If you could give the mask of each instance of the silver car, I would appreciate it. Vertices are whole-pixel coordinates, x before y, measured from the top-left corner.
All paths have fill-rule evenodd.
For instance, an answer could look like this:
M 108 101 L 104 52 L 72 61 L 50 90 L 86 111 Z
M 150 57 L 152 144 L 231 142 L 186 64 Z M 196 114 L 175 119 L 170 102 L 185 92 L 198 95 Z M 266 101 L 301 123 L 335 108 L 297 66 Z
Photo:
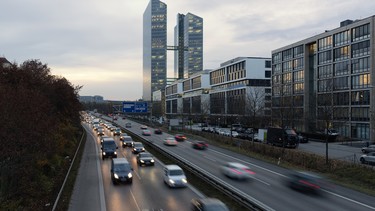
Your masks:
M 364 153 L 375 152 L 375 145 L 370 145 L 367 147 L 363 147 L 361 151 Z
M 363 164 L 375 164 L 375 152 L 370 152 L 370 153 L 363 155 L 360 157 L 360 162 Z
M 233 162 L 229 162 L 225 164 L 221 167 L 223 174 L 230 178 L 234 179 L 243 180 L 249 179 L 254 177 L 255 173 L 252 171 L 251 171 L 250 167 L 247 166 L 240 163 Z

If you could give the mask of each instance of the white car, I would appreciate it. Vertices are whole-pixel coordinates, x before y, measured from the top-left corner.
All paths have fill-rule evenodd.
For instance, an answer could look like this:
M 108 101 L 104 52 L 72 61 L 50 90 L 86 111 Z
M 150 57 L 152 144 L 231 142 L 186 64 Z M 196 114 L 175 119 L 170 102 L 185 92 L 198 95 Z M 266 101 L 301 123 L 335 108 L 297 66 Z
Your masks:
M 368 147 L 364 147 L 360 150 L 364 153 L 375 152 L 375 145 L 369 145 Z
M 165 145 L 172 146 L 176 146 L 178 143 L 175 139 L 174 137 L 169 137 L 165 139 L 164 138 L 163 142 Z
M 375 164 L 375 152 L 370 152 L 370 153 L 362 155 L 360 158 L 360 162 L 363 164 L 367 163 L 370 164 Z
M 177 165 L 166 165 L 164 168 L 164 173 L 163 177 L 164 183 L 165 183 L 170 187 L 186 187 L 187 185 L 187 180 L 183 170 Z
M 247 166 L 240 163 L 233 162 L 229 162 L 225 164 L 221 167 L 223 174 L 230 178 L 234 179 L 243 180 L 249 179 L 254 177 L 255 173 Z

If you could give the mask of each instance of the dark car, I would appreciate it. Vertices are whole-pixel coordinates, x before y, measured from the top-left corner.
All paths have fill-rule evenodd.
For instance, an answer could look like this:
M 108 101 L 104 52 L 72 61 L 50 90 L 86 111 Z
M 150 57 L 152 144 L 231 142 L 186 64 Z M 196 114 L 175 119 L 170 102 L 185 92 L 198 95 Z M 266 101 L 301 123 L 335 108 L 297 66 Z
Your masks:
M 118 135 L 118 137 L 121 133 L 122 132 L 120 128 L 116 128 L 115 130 L 114 128 L 113 134 L 114 136 Z
M 131 136 L 124 136 L 122 140 L 121 139 L 122 143 L 122 146 L 123 148 L 128 147 L 132 147 L 133 145 L 133 140 Z
M 192 143 L 192 147 L 195 149 L 199 149 L 203 150 L 207 149 L 208 145 L 206 142 L 202 141 L 197 141 Z
M 113 138 L 104 138 L 103 140 L 101 150 L 102 148 L 102 159 L 109 158 L 107 157 L 117 158 L 117 153 L 116 151 L 118 148 Z
M 321 191 L 321 185 L 323 184 L 322 179 L 320 176 L 307 172 L 299 172 L 297 171 L 290 174 L 288 179 L 287 180 L 287 185 L 288 185 L 293 189 L 306 193 L 310 193 L 319 194 Z
M 155 129 L 154 132 L 156 134 L 162 134 L 163 133 L 161 129 Z
M 176 134 L 175 136 L 175 140 L 181 142 L 186 140 L 187 139 L 185 135 L 181 134 Z
M 142 143 L 140 142 L 134 142 L 133 145 L 132 151 L 135 155 L 135 153 L 145 152 L 145 149 Z
M 146 152 L 142 152 L 137 155 L 137 162 L 140 166 L 145 165 L 151 165 L 153 166 L 155 162 L 154 158 L 153 157 L 150 153 Z
M 224 203 L 219 200 L 215 198 L 205 198 L 197 199 L 199 198 L 195 198 L 191 200 L 192 208 L 193 211 L 229 211 L 229 209 Z
M 307 137 L 300 134 L 299 135 L 298 133 L 297 138 L 300 144 L 301 143 L 308 143 L 308 138 Z
M 126 158 L 113 158 L 111 164 L 111 175 L 112 183 L 115 185 L 119 183 L 132 183 L 132 179 L 133 177 L 132 173 L 133 169 L 130 164 Z

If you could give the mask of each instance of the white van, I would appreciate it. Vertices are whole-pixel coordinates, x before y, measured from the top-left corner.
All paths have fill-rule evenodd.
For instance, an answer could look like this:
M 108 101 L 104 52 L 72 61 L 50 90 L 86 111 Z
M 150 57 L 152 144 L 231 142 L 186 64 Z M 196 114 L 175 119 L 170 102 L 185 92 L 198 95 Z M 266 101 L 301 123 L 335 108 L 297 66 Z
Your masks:
M 187 180 L 183 170 L 177 165 L 166 165 L 164 168 L 164 174 L 163 179 L 164 177 L 164 182 L 170 187 L 186 187 L 187 185 Z

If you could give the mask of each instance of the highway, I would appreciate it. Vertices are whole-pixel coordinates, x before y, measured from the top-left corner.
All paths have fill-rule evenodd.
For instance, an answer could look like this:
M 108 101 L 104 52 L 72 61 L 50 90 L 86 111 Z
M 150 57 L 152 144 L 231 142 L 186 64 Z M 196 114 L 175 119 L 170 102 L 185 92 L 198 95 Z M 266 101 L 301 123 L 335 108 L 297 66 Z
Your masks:
M 144 136 L 144 139 L 164 149 L 169 153 L 179 156 L 193 163 L 200 168 L 206 170 L 220 180 L 224 181 L 228 187 L 231 187 L 243 192 L 260 204 L 267 210 L 375 210 L 375 197 L 370 196 L 353 190 L 329 183 L 325 187 L 321 196 L 306 194 L 293 190 L 286 186 L 285 181 L 290 170 L 245 156 L 226 150 L 217 147 L 211 146 L 205 151 L 199 151 L 192 148 L 190 140 L 183 142 L 179 142 L 178 146 L 174 147 L 163 146 L 162 140 L 170 135 L 165 133 L 161 135 Z M 256 177 L 253 181 L 241 182 L 232 180 L 222 175 L 220 168 L 223 163 L 232 161 L 242 163 L 251 167 L 256 173 Z M 132 122 L 133 126 L 130 131 L 142 137 L 139 123 Z M 117 124 L 124 126 L 125 120 L 116 120 Z
M 136 156 L 132 153 L 130 148 L 122 148 L 118 136 L 114 137 L 118 146 L 118 157 L 126 157 L 133 167 L 133 184 L 125 184 L 113 185 L 111 179 L 110 172 L 111 158 L 102 160 L 100 154 L 100 142 L 99 137 L 94 134 L 92 128 L 87 124 L 83 124 L 88 134 L 84 154 L 70 204 L 69 210 L 75 211 L 76 210 L 128 210 L 132 211 L 151 210 L 190 210 L 192 198 L 204 197 L 205 196 L 190 185 L 186 188 L 180 188 L 172 189 L 165 185 L 162 178 L 163 172 L 163 163 L 156 159 L 155 166 L 147 166 L 138 167 L 136 160 Z M 111 136 L 110 131 L 106 129 L 106 135 Z

